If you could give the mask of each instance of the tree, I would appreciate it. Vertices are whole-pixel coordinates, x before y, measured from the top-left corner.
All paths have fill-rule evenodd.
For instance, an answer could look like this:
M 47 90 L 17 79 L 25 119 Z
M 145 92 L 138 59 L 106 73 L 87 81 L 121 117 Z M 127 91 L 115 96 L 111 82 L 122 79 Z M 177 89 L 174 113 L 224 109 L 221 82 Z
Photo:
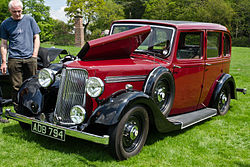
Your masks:
M 249 0 L 232 0 L 231 4 L 232 4 L 234 11 L 235 9 L 235 14 L 232 21 L 232 34 L 234 38 L 243 40 L 242 43 L 248 44 L 249 47 L 250 43 L 250 15 L 249 13 L 250 9 L 250 5 Z
M 223 0 L 205 0 L 207 1 L 202 1 L 199 3 L 191 3 L 189 7 L 188 8 L 184 8 L 184 11 L 182 15 L 178 17 L 178 19 L 182 19 L 184 18 L 196 21 L 209 22 L 211 22 L 221 24 L 231 29 L 231 24 L 234 13 L 234 11 L 231 6 L 230 3 L 228 3 Z M 187 10 L 189 8 L 194 9 L 193 11 Z
M 91 23 L 90 26 L 89 30 L 91 31 L 91 39 L 95 39 L 100 37 L 102 32 L 110 27 L 111 23 L 115 20 L 124 19 L 124 17 L 123 6 L 115 3 L 113 0 L 107 0 L 101 10 L 97 10 L 96 13 L 96 18 L 95 22 Z
M 10 16 L 10 14 L 8 10 L 8 0 L 1 0 L 0 3 L 0 25 L 2 22 L 3 21 Z
M 126 18 L 131 19 L 138 19 L 142 18 L 143 15 L 145 11 L 145 5 L 144 5 L 146 1 L 149 1 L 147 0 L 114 0 L 116 3 L 122 5 L 124 9 L 124 11 Z
M 145 8 L 146 6 L 145 12 L 143 16 L 143 18 L 150 19 L 170 20 L 176 20 L 178 15 L 182 12 L 182 4 L 186 2 L 184 0 L 182 3 L 178 3 L 178 1 L 174 0 L 150 0 L 145 2 Z
M 44 0 L 23 0 L 24 8 L 24 13 L 31 15 L 36 21 L 41 30 L 40 36 L 42 42 L 51 40 L 53 37 L 52 31 L 53 29 L 54 23 L 53 25 L 53 20 L 50 16 L 49 9 L 50 11 L 50 7 L 44 5 Z
M 66 15 L 70 17 L 70 22 L 73 22 L 74 17 L 77 16 L 83 16 L 84 28 L 84 34 L 86 34 L 88 26 L 90 23 L 95 21 L 97 17 L 97 11 L 101 10 L 105 3 L 104 0 L 67 0 L 67 6 L 69 6 L 65 8 Z
M 62 21 L 58 20 L 54 20 L 54 24 L 53 31 L 52 30 L 54 37 L 52 40 L 53 43 L 57 45 L 73 45 L 74 43 L 74 37 L 75 37 L 73 33 L 72 34 L 73 26 L 68 24 L 67 24 Z
M 184 1 L 180 0 L 149 0 L 149 1 L 145 3 L 146 7 L 145 12 L 143 17 L 145 18 L 152 19 L 185 20 L 194 21 L 209 22 L 218 23 L 226 26 L 230 28 L 234 12 L 230 5 L 230 3 L 226 2 L 223 0 L 188 0 Z

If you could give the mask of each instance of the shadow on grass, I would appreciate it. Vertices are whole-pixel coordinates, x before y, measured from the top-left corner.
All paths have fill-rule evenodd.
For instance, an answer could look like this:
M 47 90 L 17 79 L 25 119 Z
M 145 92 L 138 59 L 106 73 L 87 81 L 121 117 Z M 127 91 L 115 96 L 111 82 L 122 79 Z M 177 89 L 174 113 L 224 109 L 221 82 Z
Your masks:
M 79 155 L 79 161 L 83 162 L 84 164 L 88 164 L 87 160 L 92 162 L 97 161 L 117 161 L 110 155 L 109 151 L 105 145 L 97 144 L 83 140 L 77 138 L 69 137 L 71 136 L 66 136 L 66 141 L 64 142 L 53 139 L 47 137 L 32 133 L 31 131 L 27 130 L 28 131 L 21 129 L 21 128 L 18 123 L 14 125 L 11 125 L 3 128 L 3 134 L 22 139 L 31 143 L 34 142 L 47 149 L 50 150 L 56 151 L 67 154 L 74 154 Z M 93 163 L 88 165 L 93 166 Z
M 212 119 L 210 118 L 205 120 L 188 127 L 184 129 L 172 131 L 171 132 L 163 133 L 158 132 L 157 130 L 152 128 L 149 132 L 147 141 L 145 145 L 151 145 L 157 142 L 165 139 L 165 137 L 173 137 L 173 138 L 179 135 L 183 134 L 192 129 L 205 123 L 206 122 L 208 122 Z

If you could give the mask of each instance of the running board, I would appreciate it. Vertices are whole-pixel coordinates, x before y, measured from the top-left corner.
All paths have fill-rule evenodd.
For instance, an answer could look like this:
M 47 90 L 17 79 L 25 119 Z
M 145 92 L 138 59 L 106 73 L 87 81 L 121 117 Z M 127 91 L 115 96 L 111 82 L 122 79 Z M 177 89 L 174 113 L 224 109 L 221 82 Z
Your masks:
M 177 122 L 181 123 L 181 129 L 183 129 L 197 123 L 207 119 L 216 115 L 217 115 L 217 110 L 212 108 L 207 108 L 203 109 L 187 113 L 179 115 L 173 116 L 168 117 L 167 119 L 171 122 Z

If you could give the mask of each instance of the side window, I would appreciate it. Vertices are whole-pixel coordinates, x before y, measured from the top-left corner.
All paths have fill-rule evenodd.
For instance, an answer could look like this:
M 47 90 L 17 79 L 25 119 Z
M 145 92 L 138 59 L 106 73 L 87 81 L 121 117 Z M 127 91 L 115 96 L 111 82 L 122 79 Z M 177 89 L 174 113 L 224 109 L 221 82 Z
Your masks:
M 182 32 L 181 31 L 178 45 L 177 58 L 178 59 L 200 59 L 202 56 L 202 46 L 203 36 L 203 32 Z
M 208 32 L 207 35 L 207 58 L 210 58 L 219 57 L 221 52 L 221 33 L 219 32 Z
M 224 33 L 224 42 L 223 55 L 226 56 L 230 56 L 230 45 L 231 47 L 230 42 L 230 36 L 228 34 Z

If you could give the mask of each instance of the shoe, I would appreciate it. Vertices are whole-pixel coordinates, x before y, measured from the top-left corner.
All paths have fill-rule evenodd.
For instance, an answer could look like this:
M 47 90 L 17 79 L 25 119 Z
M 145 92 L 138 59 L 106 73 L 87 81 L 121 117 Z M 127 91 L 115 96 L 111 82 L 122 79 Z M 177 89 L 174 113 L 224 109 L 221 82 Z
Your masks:
M 0 123 L 9 123 L 9 120 L 5 119 L 4 120 L 1 116 L 0 119 Z

